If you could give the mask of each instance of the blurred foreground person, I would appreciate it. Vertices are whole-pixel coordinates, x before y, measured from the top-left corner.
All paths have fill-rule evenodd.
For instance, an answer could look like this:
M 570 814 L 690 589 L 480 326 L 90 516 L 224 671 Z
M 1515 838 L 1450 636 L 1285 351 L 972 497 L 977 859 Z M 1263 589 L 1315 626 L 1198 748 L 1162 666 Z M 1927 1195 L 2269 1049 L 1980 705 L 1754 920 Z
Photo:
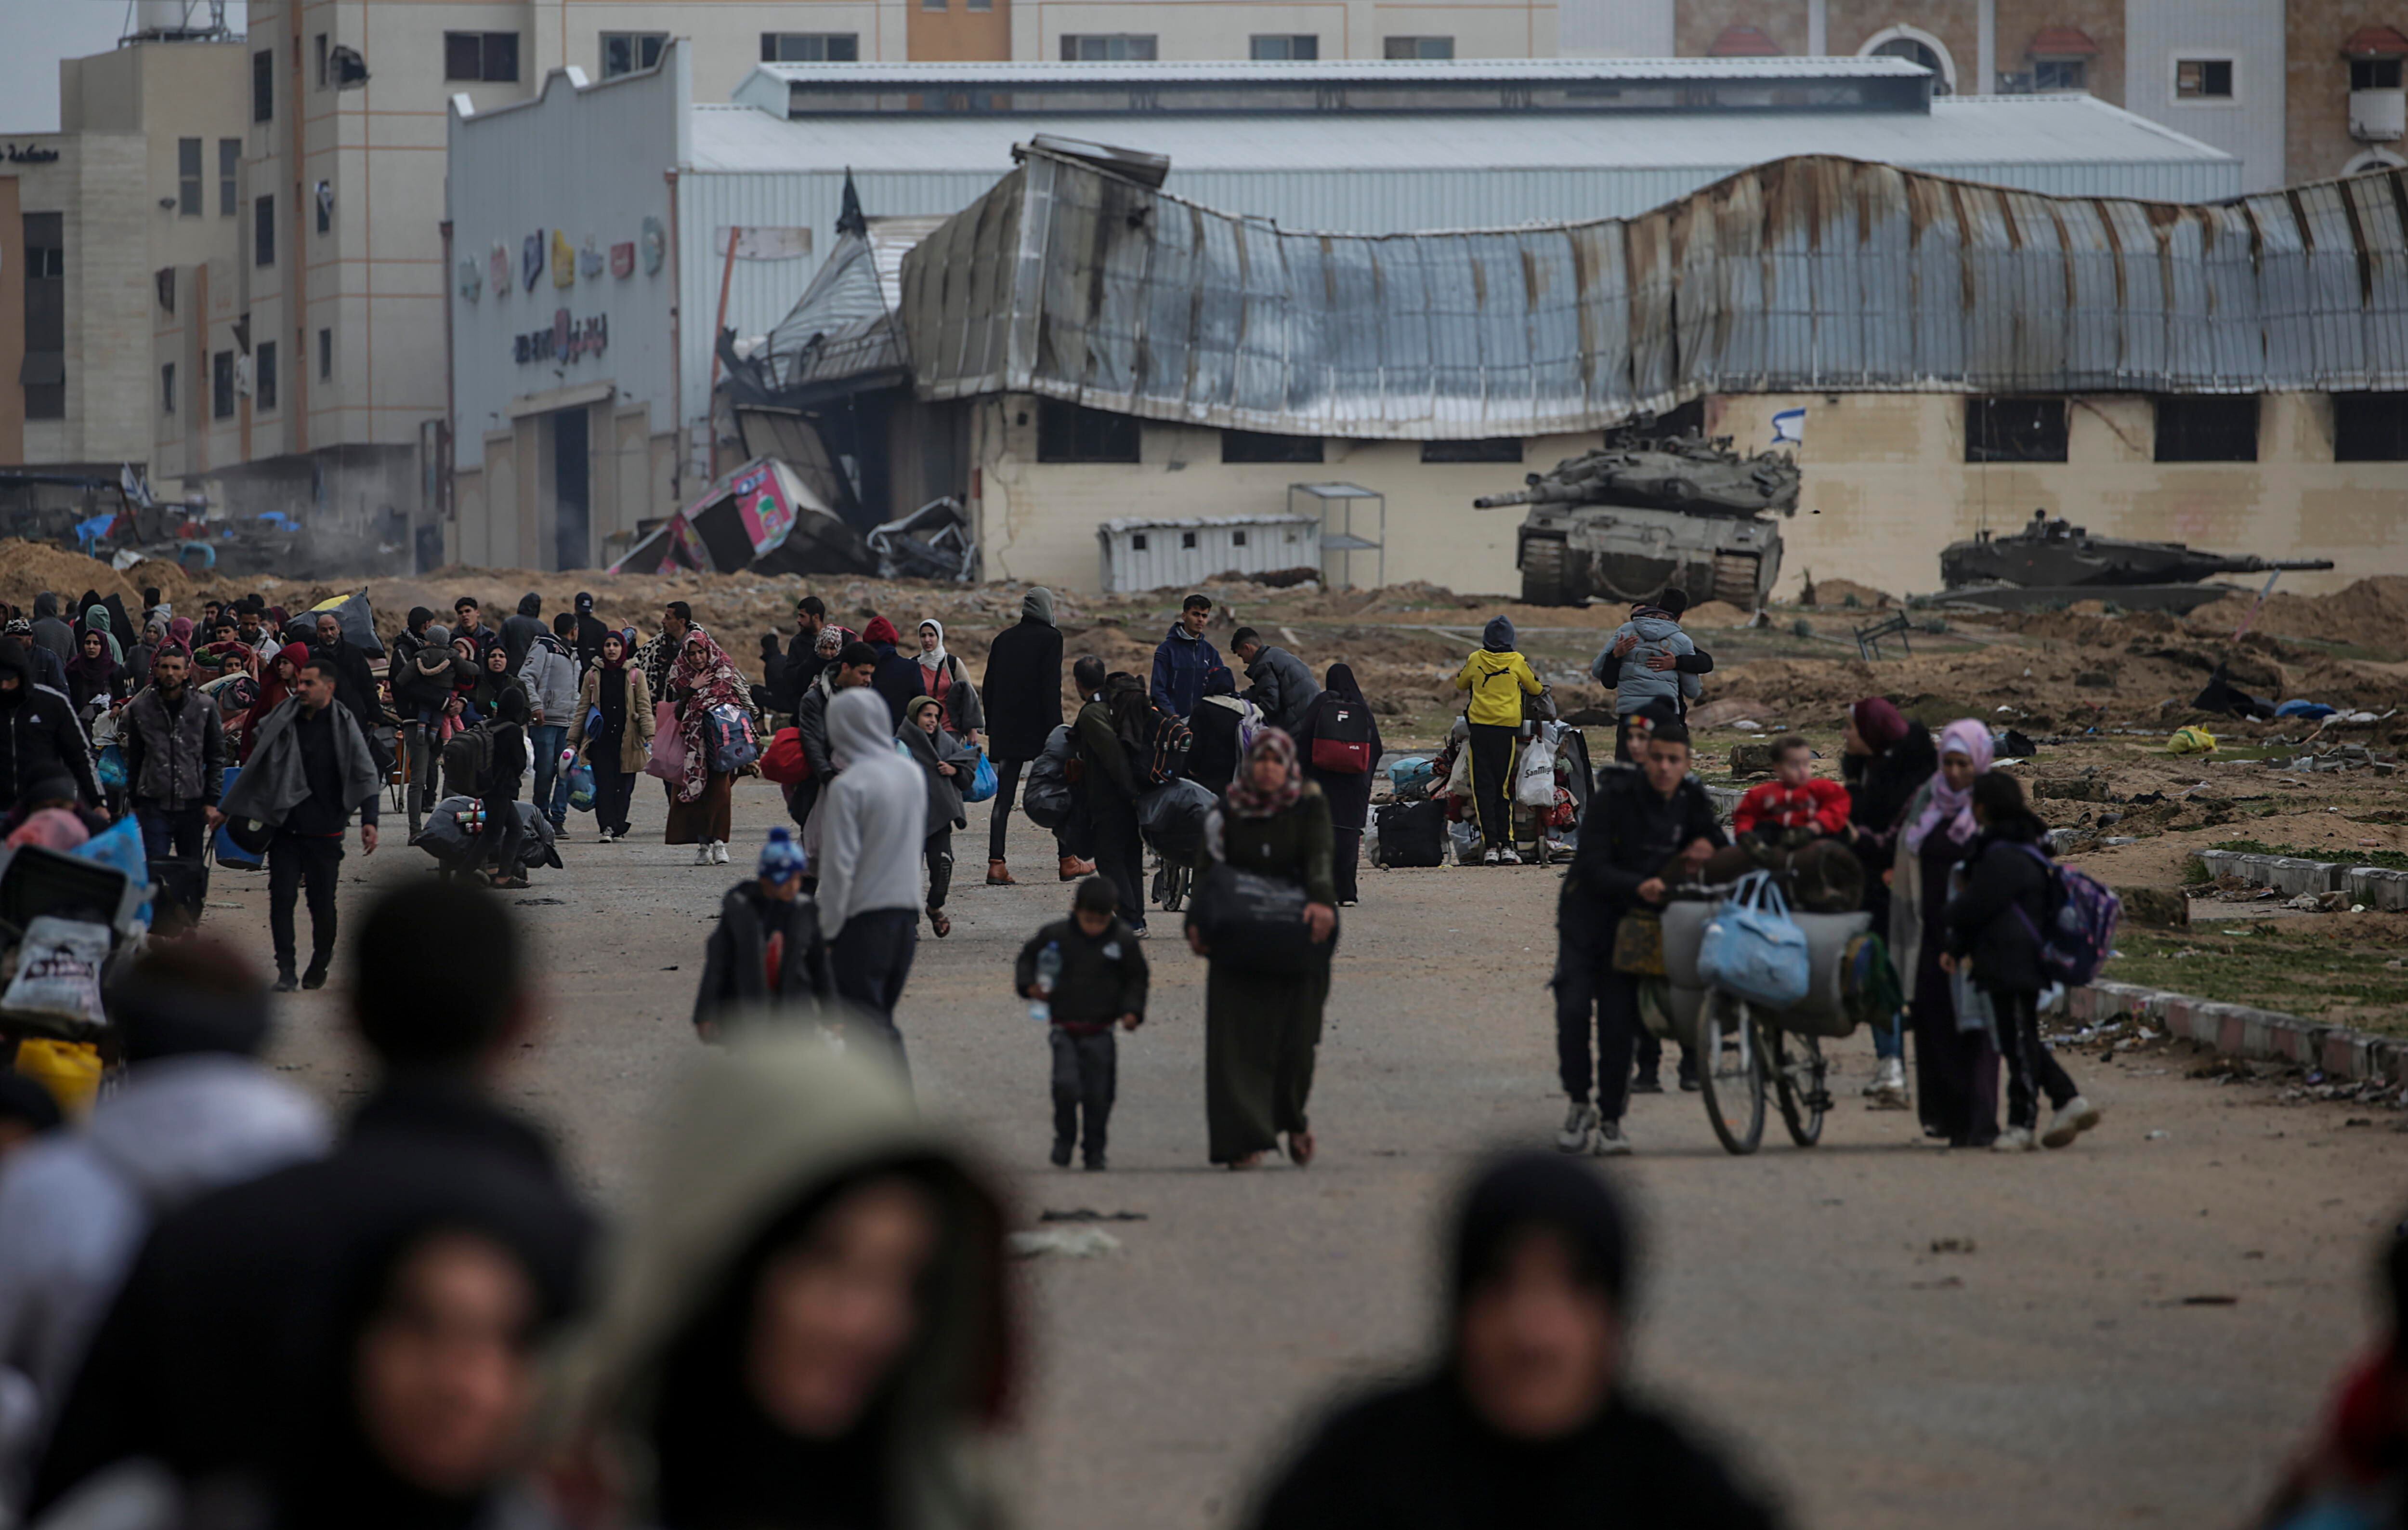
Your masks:
M 52 1135 L 0 1169 L 0 1366 L 28 1378 L 45 1411 L 57 1409 L 85 1350 L 154 1220 L 210 1191 L 323 1153 L 332 1134 L 320 1105 L 257 1060 L 271 1032 L 265 981 L 242 958 L 211 941 L 155 944 L 108 998 L 127 1064 L 124 1084 L 100 1098 L 85 1129 Z M 22 1496 L 37 1437 L 0 1440 L 0 1512 Z
M 594 1435 L 596 1471 L 632 1497 L 598 1522 L 677 1530 L 973 1529 L 1000 1523 L 988 1451 L 1009 1378 L 1000 1205 L 956 1152 L 917 1119 L 901 1078 L 857 1053 L 841 1055 L 815 1038 L 754 1027 L 730 1047 L 708 1049 L 675 1092 L 661 1137 L 644 1160 L 652 1171 L 606 1300 L 577 1420 Z
M 703 1041 L 719 1040 L 719 1016 L 730 1008 L 750 1004 L 774 1010 L 824 1000 L 831 992 L 826 949 L 820 937 L 816 902 L 801 890 L 805 855 L 784 825 L 770 829 L 752 880 L 738 883 L 723 897 L 721 916 L 707 941 L 705 964 L 692 1019 Z
M 1375 1393 L 1339 1411 L 1283 1471 L 1254 1516 L 1257 1530 L 1450 1530 L 1494 1526 L 1630 1525 L 1667 1530 L 1758 1530 L 1780 1523 L 1770 1507 L 1735 1481 L 1720 1460 L 1678 1425 L 1630 1395 L 1621 1378 L 1627 1348 L 1634 1234 L 1608 1183 L 1578 1161 L 1521 1152 L 1496 1161 L 1472 1181 L 1455 1219 L 1444 1354 L 1425 1377 Z
M 833 978 L 838 994 L 872 1014 L 890 1032 L 898 1064 L 905 1055 L 893 1018 L 915 955 L 920 902 L 919 862 L 927 835 L 928 789 L 920 770 L 896 750 L 893 723 L 874 688 L 854 686 L 837 694 L 826 707 L 829 743 L 837 775 L 819 799 L 818 901 L 824 936 L 830 943 Z
M 411 1507 L 473 1499 L 451 1467 L 417 1473 L 395 1465 L 420 1450 L 453 1463 L 488 1452 L 442 1436 L 453 1412 L 463 1432 L 510 1409 L 476 1389 L 518 1386 L 491 1366 L 460 1382 L 440 1380 L 466 1354 L 500 1355 L 491 1335 L 507 1330 L 522 1349 L 541 1322 L 568 1312 L 594 1228 L 540 1133 L 495 1102 L 491 1089 L 529 1033 L 534 1006 L 523 943 L 509 910 L 489 889 L 416 880 L 380 897 L 363 920 L 353 957 L 351 1016 L 382 1073 L 330 1157 L 204 1197 L 160 1222 L 94 1338 L 36 1477 L 36 1511 L 112 1466 L 149 1460 L 197 1495 L 308 1501 L 297 1524 L 471 1523 Z M 395 1406 L 399 1428 L 439 1437 L 391 1448 L 371 1470 L 351 1430 L 383 1438 L 364 1388 L 346 1394 L 370 1412 L 356 1418 L 336 1406 L 343 1368 L 366 1364 L 370 1330 L 386 1311 L 435 1340 L 419 1400 Z M 432 1234 L 457 1228 L 503 1254 L 472 1253 L 429 1273 L 404 1267 Z M 449 1299 L 410 1293 L 473 1265 L 479 1318 L 452 1314 Z M 532 1292 L 522 1318 L 501 1321 L 519 1286 L 492 1273 L 506 1263 Z
M 2266 1530 L 2394 1530 L 2408 1523 L 2408 1221 L 2390 1234 L 2377 1269 L 2390 1327 L 2375 1351 L 2362 1358 L 2344 1378 L 2332 1403 L 2320 1437 L 2290 1472 L 2259 1523 Z

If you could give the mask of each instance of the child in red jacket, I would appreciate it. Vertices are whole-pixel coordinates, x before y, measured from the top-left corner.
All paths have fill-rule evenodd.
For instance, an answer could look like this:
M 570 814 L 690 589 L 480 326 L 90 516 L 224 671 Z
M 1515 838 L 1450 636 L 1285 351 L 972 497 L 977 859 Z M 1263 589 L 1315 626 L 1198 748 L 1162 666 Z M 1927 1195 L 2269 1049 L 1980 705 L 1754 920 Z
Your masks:
M 1812 777 L 1813 753 L 1807 740 L 1794 733 L 1777 739 L 1770 749 L 1777 778 L 1749 789 L 1736 808 L 1732 826 L 1737 836 L 1756 835 L 1794 848 L 1809 837 L 1840 836 L 1845 831 L 1851 805 L 1850 793 L 1838 781 Z M 1810 831 L 1804 836 L 1785 832 L 1799 830 Z
M 1776 779 L 1749 789 L 1733 814 L 1734 843 L 1707 861 L 1702 873 L 1710 883 L 1726 884 L 1759 868 L 1774 871 L 1791 905 L 1813 913 L 1852 912 L 1862 904 L 1863 868 L 1842 841 L 1851 806 L 1851 795 L 1839 782 L 1812 777 L 1813 752 L 1805 738 L 1789 733 L 1771 745 Z

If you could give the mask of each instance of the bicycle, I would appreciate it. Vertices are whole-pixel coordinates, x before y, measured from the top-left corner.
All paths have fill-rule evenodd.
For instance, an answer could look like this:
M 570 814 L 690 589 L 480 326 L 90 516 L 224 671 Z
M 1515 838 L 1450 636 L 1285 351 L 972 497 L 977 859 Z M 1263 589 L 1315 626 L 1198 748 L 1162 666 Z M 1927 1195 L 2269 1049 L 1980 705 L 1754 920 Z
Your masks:
M 1816 1146 L 1832 1103 L 1819 1033 L 1782 1023 L 1782 1012 L 1698 979 L 1686 987 L 1700 993 L 1695 1018 L 1695 1067 L 1710 1127 L 1727 1151 L 1742 1157 L 1756 1152 L 1762 1143 L 1767 1089 L 1772 1093 L 1789 1138 L 1799 1148 Z M 1694 908 L 1727 897 L 1734 888 L 1691 884 L 1675 888 L 1681 902 Z M 1697 980 L 1695 946 L 1676 953 L 1669 937 L 1666 945 L 1668 974 L 1677 967 Z

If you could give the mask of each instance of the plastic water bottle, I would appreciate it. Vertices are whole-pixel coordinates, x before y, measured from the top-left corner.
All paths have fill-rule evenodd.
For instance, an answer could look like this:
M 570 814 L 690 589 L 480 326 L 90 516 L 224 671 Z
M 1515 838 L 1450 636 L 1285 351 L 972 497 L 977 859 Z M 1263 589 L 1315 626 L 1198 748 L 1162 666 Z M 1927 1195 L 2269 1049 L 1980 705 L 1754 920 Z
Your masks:
M 1039 954 L 1035 962 L 1036 974 L 1035 983 L 1039 996 L 1029 1003 L 1029 1017 L 1039 1023 L 1051 1023 L 1050 996 L 1057 982 L 1063 967 L 1062 954 L 1057 943 L 1049 943 Z

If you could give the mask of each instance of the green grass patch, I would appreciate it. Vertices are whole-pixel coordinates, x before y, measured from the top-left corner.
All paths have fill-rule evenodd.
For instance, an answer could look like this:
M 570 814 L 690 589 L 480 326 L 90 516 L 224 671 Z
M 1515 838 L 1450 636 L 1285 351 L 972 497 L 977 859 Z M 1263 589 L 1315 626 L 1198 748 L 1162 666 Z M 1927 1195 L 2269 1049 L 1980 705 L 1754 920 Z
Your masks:
M 2269 844 L 2254 840 L 2230 840 L 2216 843 L 2210 848 L 2243 854 L 2267 855 L 2395 870 L 2408 870 L 2408 852 L 2355 847 L 2345 851 Z
M 2119 931 L 2116 954 L 2100 974 L 2111 980 L 2164 989 L 2218 1002 L 2242 1003 L 2383 1034 L 2408 1035 L 2408 970 L 2385 965 L 2401 955 L 2396 936 L 2387 928 L 2369 927 L 2360 940 L 2325 917 L 2224 920 L 2200 925 L 2188 931 Z

